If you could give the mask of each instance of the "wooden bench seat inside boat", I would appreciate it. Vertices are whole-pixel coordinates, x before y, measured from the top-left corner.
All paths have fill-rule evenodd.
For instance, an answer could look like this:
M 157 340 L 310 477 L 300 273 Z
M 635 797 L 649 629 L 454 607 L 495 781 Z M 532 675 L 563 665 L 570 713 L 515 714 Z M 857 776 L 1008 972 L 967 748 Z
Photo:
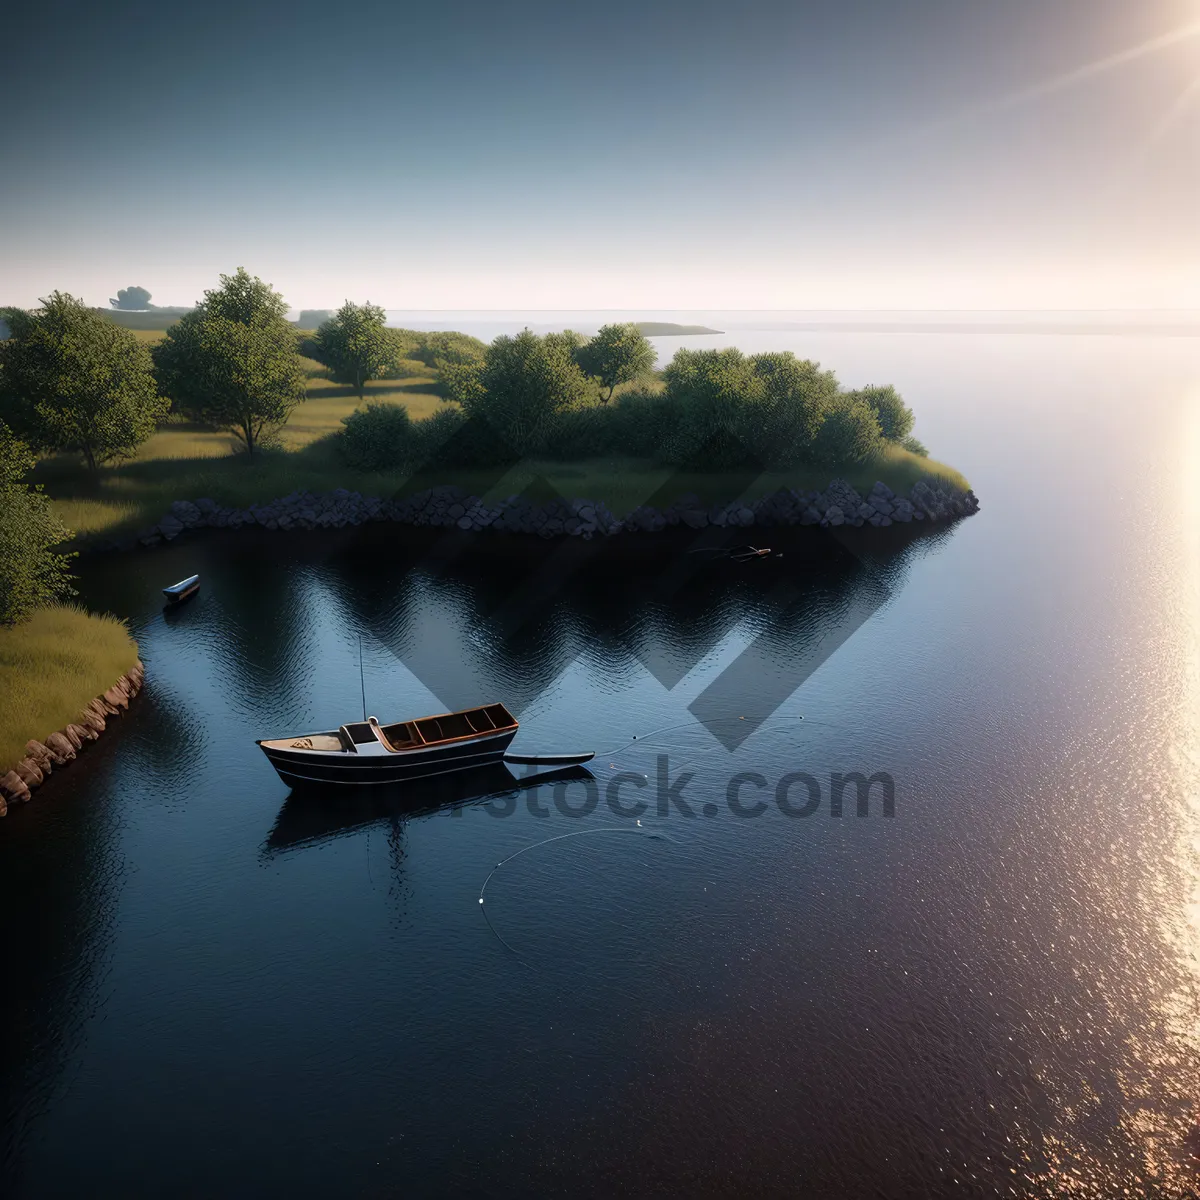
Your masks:
M 516 721 L 501 703 L 481 708 L 378 727 L 382 742 L 391 749 L 399 751 L 515 728 Z

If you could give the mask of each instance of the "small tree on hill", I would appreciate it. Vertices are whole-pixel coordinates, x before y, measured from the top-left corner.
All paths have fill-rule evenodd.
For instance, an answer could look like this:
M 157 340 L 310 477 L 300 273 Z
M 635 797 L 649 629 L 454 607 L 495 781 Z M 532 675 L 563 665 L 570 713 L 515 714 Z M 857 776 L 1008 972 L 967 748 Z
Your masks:
M 221 275 L 221 287 L 206 292 L 204 301 L 167 330 L 166 337 L 154 347 L 153 357 L 163 391 L 170 395 L 180 410 L 193 419 L 234 433 L 252 456 L 264 435 L 282 426 L 305 394 L 305 376 L 297 349 L 295 328 L 286 320 L 287 307 L 281 295 L 241 267 L 233 276 Z
M 0 389 L 5 411 L 18 430 L 37 450 L 81 453 L 94 473 L 103 462 L 130 455 L 154 432 L 157 420 L 169 410 L 169 402 L 158 395 L 150 354 L 131 332 L 117 325 L 69 295 L 55 292 L 36 311 L 9 310 L 11 337 L 0 343 Z
M 34 464 L 35 455 L 0 421 L 0 624 L 11 625 L 27 617 L 35 608 L 73 594 L 67 565 L 71 555 L 56 552 L 53 548 L 71 538 L 71 533 L 55 518 L 50 500 L 39 487 L 31 487 L 22 480 Z
M 145 310 L 150 307 L 151 293 L 145 288 L 135 286 L 118 290 L 117 298 L 111 298 L 109 302 L 113 308 L 123 310 Z
M 385 309 L 368 303 L 358 306 L 347 300 L 333 317 L 318 328 L 314 341 L 317 360 L 329 367 L 335 380 L 352 385 L 360 399 L 364 397 L 365 383 L 396 369 L 399 344 L 386 327 Z
M 607 404 L 617 385 L 629 382 L 649 373 L 653 369 L 657 356 L 653 346 L 634 324 L 613 324 L 601 327 L 596 336 L 578 349 L 576 357 L 585 374 L 595 377 L 603 387 L 609 389 L 602 399 Z

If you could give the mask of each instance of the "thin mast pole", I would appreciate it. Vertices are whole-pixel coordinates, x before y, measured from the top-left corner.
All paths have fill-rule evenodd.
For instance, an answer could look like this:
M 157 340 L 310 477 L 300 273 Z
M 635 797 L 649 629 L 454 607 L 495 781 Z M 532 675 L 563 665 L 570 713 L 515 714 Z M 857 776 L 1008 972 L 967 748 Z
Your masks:
M 365 698 L 365 681 L 363 671 L 362 640 L 361 632 L 358 636 L 359 659 L 360 671 L 360 685 L 362 693 L 363 718 L 364 722 L 367 720 L 367 708 Z

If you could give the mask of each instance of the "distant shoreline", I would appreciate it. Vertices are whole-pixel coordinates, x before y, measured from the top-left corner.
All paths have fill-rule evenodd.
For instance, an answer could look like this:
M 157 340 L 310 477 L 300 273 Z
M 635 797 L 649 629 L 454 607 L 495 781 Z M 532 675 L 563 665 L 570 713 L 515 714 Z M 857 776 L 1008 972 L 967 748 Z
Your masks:
M 645 336 L 678 336 L 716 334 L 724 334 L 723 330 L 714 329 L 701 325 L 691 325 L 666 322 L 643 321 L 634 323 L 639 331 Z

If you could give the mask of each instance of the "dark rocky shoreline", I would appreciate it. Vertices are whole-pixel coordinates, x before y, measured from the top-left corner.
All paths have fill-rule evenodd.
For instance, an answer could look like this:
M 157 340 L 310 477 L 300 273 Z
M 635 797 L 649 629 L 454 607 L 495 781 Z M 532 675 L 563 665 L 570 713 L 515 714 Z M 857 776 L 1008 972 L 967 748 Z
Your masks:
M 643 504 L 619 519 L 602 501 L 554 498 L 543 503 L 518 495 L 490 504 L 454 485 L 435 486 L 401 499 L 382 499 L 339 488 L 323 495 L 300 491 L 266 504 L 243 509 L 223 507 L 210 499 L 178 500 L 155 526 L 132 538 L 89 544 L 88 550 L 127 549 L 162 544 L 190 530 L 255 527 L 289 530 L 337 529 L 373 522 L 452 528 L 473 532 L 498 531 L 544 537 L 609 537 L 628 532 L 653 533 L 669 528 L 817 526 L 881 527 L 916 522 L 944 524 L 979 511 L 979 503 L 972 490 L 960 491 L 945 481 L 916 483 L 905 497 L 879 481 L 865 496 L 839 478 L 822 491 L 783 489 L 754 501 L 737 500 L 710 508 L 694 496 L 685 496 L 663 508 Z

